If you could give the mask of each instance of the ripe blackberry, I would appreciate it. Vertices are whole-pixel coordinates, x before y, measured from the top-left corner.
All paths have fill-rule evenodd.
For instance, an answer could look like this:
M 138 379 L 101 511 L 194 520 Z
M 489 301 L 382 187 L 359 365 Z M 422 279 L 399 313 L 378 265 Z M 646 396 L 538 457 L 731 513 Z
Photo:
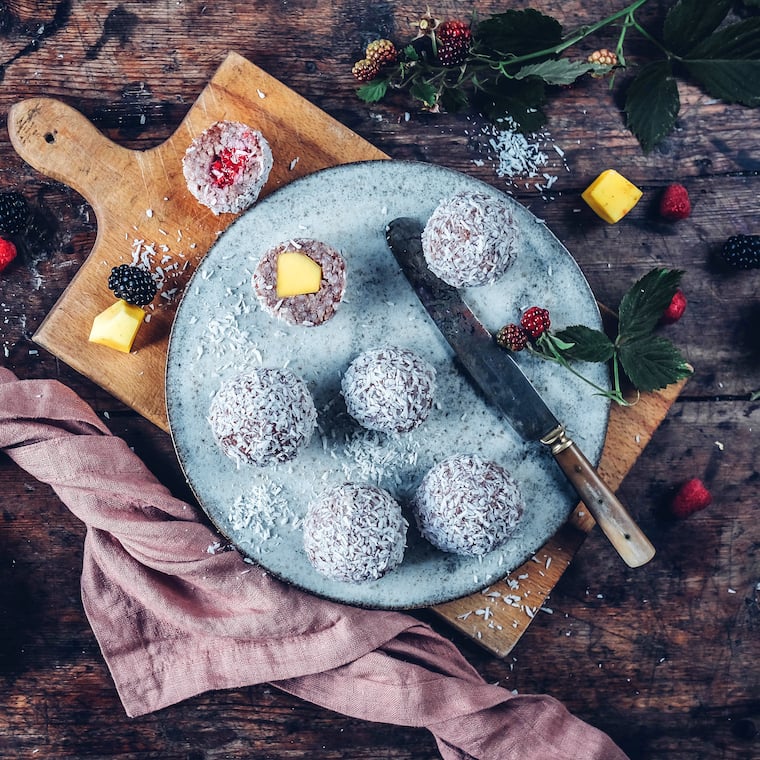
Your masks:
M 139 266 L 123 264 L 112 268 L 108 281 L 108 288 L 114 292 L 116 297 L 134 305 L 142 306 L 151 302 L 157 293 L 157 285 L 149 271 Z
M 511 351 L 520 351 L 525 348 L 529 340 L 529 336 L 527 330 L 520 325 L 510 323 L 499 330 L 496 335 L 496 342 L 501 347 Z
M 734 235 L 727 239 L 722 249 L 722 259 L 730 266 L 742 269 L 751 269 L 760 267 L 760 235 Z
M 535 306 L 526 310 L 522 316 L 521 320 L 521 324 L 531 337 L 535 339 L 549 329 L 551 323 L 548 310 Z
M 472 31 L 468 25 L 462 21 L 452 20 L 439 24 L 435 30 L 435 34 L 437 45 L 437 57 L 440 64 L 445 67 L 453 67 L 462 64 L 467 58 L 473 39 Z
M 21 193 L 14 191 L 0 192 L 0 233 L 10 235 L 14 235 L 23 231 L 27 225 L 29 214 L 29 210 L 27 202 L 25 198 Z

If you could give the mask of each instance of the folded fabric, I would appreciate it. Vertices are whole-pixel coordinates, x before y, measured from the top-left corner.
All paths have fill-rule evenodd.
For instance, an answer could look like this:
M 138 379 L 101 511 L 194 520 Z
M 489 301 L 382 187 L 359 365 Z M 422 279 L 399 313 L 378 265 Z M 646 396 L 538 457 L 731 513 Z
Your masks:
M 220 539 L 193 506 L 172 496 L 122 440 L 112 435 L 89 406 L 63 385 L 51 380 L 18 380 L 11 371 L 0 367 L 0 448 L 30 475 L 51 486 L 64 504 L 87 526 L 81 586 L 84 608 L 128 716 L 142 715 L 206 691 L 268 682 L 287 692 L 346 715 L 391 724 L 426 727 L 433 733 L 444 760 L 475 758 L 625 760 L 625 755 L 605 734 L 571 715 L 559 702 L 545 695 L 517 695 L 485 682 L 450 642 L 408 614 L 355 608 L 319 599 L 279 581 L 235 551 L 214 551 Z

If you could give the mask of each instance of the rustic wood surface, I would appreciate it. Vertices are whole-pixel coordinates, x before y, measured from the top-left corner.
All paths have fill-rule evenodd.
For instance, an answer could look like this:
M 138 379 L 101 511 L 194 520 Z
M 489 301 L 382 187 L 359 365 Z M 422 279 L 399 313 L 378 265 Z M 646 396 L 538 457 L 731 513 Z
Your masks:
M 24 378 L 59 378 L 85 398 L 179 496 L 188 496 L 168 436 L 33 342 L 31 338 L 91 250 L 97 234 L 93 209 L 74 190 L 35 171 L 15 153 L 7 137 L 7 116 L 12 104 L 29 97 L 55 97 L 77 109 L 111 139 L 130 149 L 150 149 L 170 137 L 228 52 L 234 49 L 393 158 L 425 160 L 467 172 L 510 192 L 545 221 L 576 256 L 600 301 L 613 306 L 632 282 L 655 265 L 682 268 L 689 305 L 685 318 L 667 330 L 697 370 L 619 491 L 659 550 L 654 562 L 638 570 L 626 569 L 597 530 L 592 532 L 531 626 L 507 658 L 496 658 L 431 614 L 420 615 L 455 641 L 486 679 L 523 692 L 553 694 L 576 714 L 606 731 L 634 758 L 754 758 L 760 755 L 760 569 L 756 512 L 759 406 L 750 397 L 760 386 L 758 273 L 726 272 L 716 264 L 715 252 L 731 233 L 760 233 L 757 208 L 760 194 L 757 111 L 726 106 L 683 84 L 678 128 L 655 152 L 645 156 L 623 125 L 617 91 L 591 79 L 553 98 L 544 140 L 550 159 L 545 172 L 558 177 L 550 194 L 538 192 L 539 179 L 501 178 L 486 127 L 472 116 L 420 114 L 403 98 L 371 107 L 357 101 L 349 68 L 369 40 L 378 36 L 405 38 L 423 7 L 410 3 L 307 2 L 143 3 L 9 0 L 0 4 L 0 189 L 20 189 L 38 210 L 38 230 L 16 263 L 0 276 L 0 361 Z M 11 757 L 233 758 L 436 758 L 435 744 L 426 731 L 367 723 L 336 715 L 263 686 L 204 695 L 138 720 L 126 719 L 81 607 L 78 590 L 83 528 L 49 491 L 3 458 L 0 462 L 3 513 L 0 572 L 0 756 Z M 588 213 L 578 195 L 600 170 L 615 166 L 645 191 L 644 199 L 623 222 L 610 227 Z M 690 477 L 701 477 L 714 493 L 713 506 L 681 523 L 666 518 L 666 505 L 678 485 Z M 551 12 L 569 28 L 598 19 L 622 3 L 535 1 L 509 4 Z M 672 225 L 657 219 L 657 193 L 674 179 L 688 186 L 695 210 L 689 220 Z M 441 16 L 461 15 L 464 5 L 449 0 L 435 4 Z M 630 60 L 645 60 L 651 50 L 631 35 Z M 480 16 L 505 9 L 503 2 L 473 2 Z M 668 3 L 652 2 L 643 15 L 656 23 Z M 582 52 L 616 42 L 610 31 Z

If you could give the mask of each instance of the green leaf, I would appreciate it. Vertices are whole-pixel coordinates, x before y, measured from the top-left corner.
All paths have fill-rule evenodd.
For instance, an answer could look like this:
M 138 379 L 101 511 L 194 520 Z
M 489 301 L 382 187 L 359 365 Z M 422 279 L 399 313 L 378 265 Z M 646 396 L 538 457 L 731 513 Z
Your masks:
M 415 81 L 410 88 L 409 92 L 412 97 L 423 102 L 427 107 L 431 107 L 436 104 L 438 96 L 438 92 L 436 88 L 428 83 L 423 81 Z
M 658 61 L 644 66 L 631 84 L 626 95 L 625 106 L 628 127 L 638 140 L 644 152 L 648 154 L 655 145 L 673 129 L 680 107 L 680 101 L 676 81 L 672 74 L 670 63 L 666 61 Z
M 700 83 L 707 93 L 729 103 L 738 103 L 752 107 L 760 106 L 760 18 L 755 17 L 726 27 L 715 33 L 691 50 L 682 62 L 689 74 Z
M 669 11 L 664 22 L 663 33 L 663 40 L 667 48 L 677 55 L 683 55 L 711 34 L 725 18 L 733 3 L 733 0 L 679 0 Z
M 619 309 L 618 345 L 621 346 L 628 341 L 635 341 L 650 334 L 657 324 L 671 301 L 679 285 L 683 271 L 655 268 L 638 280 L 626 293 L 621 301 Z
M 510 10 L 492 16 L 480 22 L 475 31 L 475 49 L 483 48 L 495 57 L 505 58 L 511 56 L 518 56 L 553 49 L 562 43 L 562 26 L 557 20 L 534 9 Z
M 609 67 L 601 67 L 595 64 L 579 61 L 572 61 L 566 58 L 544 60 L 539 63 L 524 66 L 513 75 L 517 79 L 523 79 L 529 76 L 535 76 L 540 78 L 550 85 L 569 85 L 585 74 L 591 72 L 595 72 L 602 68 L 609 69 Z
M 357 89 L 357 95 L 362 101 L 370 103 L 380 101 L 386 94 L 388 87 L 387 81 L 383 79 L 376 79 L 364 84 Z
M 457 113 L 465 110 L 469 107 L 469 102 L 465 91 L 460 88 L 445 87 L 440 94 L 439 101 L 442 108 L 449 113 Z
M 648 336 L 624 344 L 619 347 L 618 354 L 622 367 L 629 379 L 636 388 L 643 392 L 658 390 L 691 375 L 692 370 L 679 351 L 668 339 L 658 336 Z
M 564 355 L 572 359 L 588 362 L 605 362 L 612 358 L 614 351 L 614 346 L 606 334 L 602 332 L 583 325 L 575 325 L 566 328 L 556 333 L 555 337 L 568 343 L 573 344 L 571 348 L 563 351 Z
M 521 132 L 528 134 L 534 133 L 546 123 L 546 116 L 542 109 L 546 99 L 546 85 L 539 77 L 528 77 L 521 80 L 502 78 L 485 86 L 476 94 L 477 108 L 485 116 L 497 124 L 501 121 L 511 118 Z

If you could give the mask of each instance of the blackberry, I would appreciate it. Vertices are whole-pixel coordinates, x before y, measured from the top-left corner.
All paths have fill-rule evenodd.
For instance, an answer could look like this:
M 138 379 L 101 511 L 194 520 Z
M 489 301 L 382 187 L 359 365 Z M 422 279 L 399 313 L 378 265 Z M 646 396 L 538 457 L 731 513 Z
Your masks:
M 437 46 L 437 57 L 440 64 L 445 67 L 452 67 L 460 65 L 467 59 L 473 39 L 470 27 L 462 21 L 452 20 L 439 24 L 435 31 Z
M 387 39 L 378 39 L 369 43 L 365 52 L 365 58 L 379 67 L 395 62 L 398 56 L 398 52 L 393 42 Z
M 27 225 L 29 214 L 29 208 L 26 199 L 21 193 L 14 191 L 0 192 L 0 233 L 10 235 L 14 235 L 23 231 Z
M 760 268 L 760 235 L 740 235 L 742 234 L 729 237 L 724 244 L 721 252 L 723 260 L 730 266 L 741 269 L 747 269 Z
M 116 297 L 134 305 L 142 306 L 151 302 L 157 293 L 157 285 L 149 271 L 139 266 L 123 264 L 113 268 L 108 279 L 108 288 L 114 292 Z
M 358 61 L 353 65 L 352 72 L 353 76 L 360 82 L 368 82 L 374 79 L 379 74 L 379 66 L 374 62 L 366 58 Z
M 549 329 L 551 323 L 548 310 L 535 306 L 533 306 L 526 310 L 521 319 L 520 324 L 528 333 L 531 337 L 535 339 Z
M 496 335 L 496 342 L 501 347 L 511 351 L 520 351 L 525 348 L 529 340 L 529 335 L 526 329 L 520 325 L 510 323 L 499 330 Z

